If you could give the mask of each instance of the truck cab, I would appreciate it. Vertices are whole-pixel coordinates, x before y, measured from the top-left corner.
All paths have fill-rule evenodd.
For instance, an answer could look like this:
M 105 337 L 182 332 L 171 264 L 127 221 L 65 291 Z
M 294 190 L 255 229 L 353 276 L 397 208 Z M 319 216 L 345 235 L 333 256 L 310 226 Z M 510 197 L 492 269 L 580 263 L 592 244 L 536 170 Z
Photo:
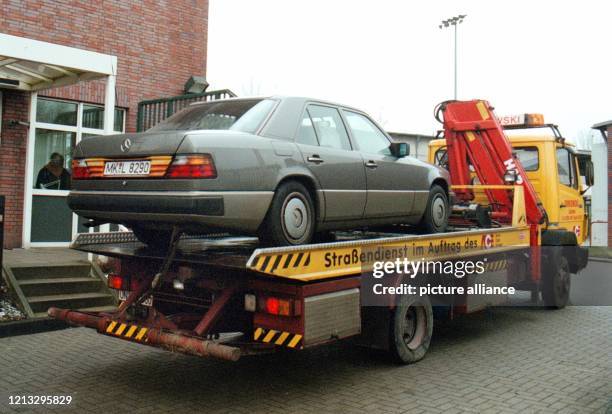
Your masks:
M 587 240 L 589 231 L 590 197 L 587 192 L 593 181 L 593 169 L 589 152 L 577 150 L 574 145 L 566 142 L 559 133 L 555 125 L 538 123 L 534 125 L 524 124 L 509 125 L 504 128 L 513 130 L 549 127 L 554 131 L 550 136 L 521 131 L 518 135 L 514 130 L 508 138 L 517 158 L 521 161 L 526 173 L 547 213 L 548 221 L 548 229 L 566 230 L 575 233 L 578 245 L 582 244 Z M 447 168 L 446 144 L 445 139 L 436 139 L 429 143 L 428 162 Z M 480 204 L 488 204 L 488 200 L 483 193 L 476 193 L 474 202 Z M 473 172 L 473 183 L 478 185 L 478 179 Z

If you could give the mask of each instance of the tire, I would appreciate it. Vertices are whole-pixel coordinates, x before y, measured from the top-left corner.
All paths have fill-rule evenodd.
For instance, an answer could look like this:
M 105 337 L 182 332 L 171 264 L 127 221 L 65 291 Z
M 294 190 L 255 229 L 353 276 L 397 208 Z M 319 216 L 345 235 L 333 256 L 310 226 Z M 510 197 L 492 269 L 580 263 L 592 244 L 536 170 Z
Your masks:
M 307 244 L 311 242 L 314 234 L 315 226 L 315 211 L 313 201 L 306 187 L 300 183 L 295 181 L 287 181 L 279 186 L 275 193 L 268 213 L 260 231 L 260 238 L 265 245 L 278 246 L 287 246 Z
M 426 208 L 420 223 L 419 226 L 420 233 L 431 234 L 444 232 L 447 228 L 450 211 L 448 196 L 442 187 L 434 183 L 430 190 Z
M 143 243 L 151 247 L 158 248 L 168 248 L 172 237 L 172 232 L 168 230 L 158 230 L 146 229 L 138 227 L 133 227 L 132 230 L 137 239 Z
M 568 259 L 557 251 L 544 261 L 544 269 L 542 269 L 542 298 L 545 306 L 552 309 L 562 309 L 568 304 L 571 285 L 571 275 Z
M 433 332 L 433 312 L 430 300 L 425 296 L 417 296 L 403 295 L 399 300 L 399 304 L 395 307 L 390 326 L 391 328 L 389 350 L 393 359 L 402 364 L 408 364 L 416 362 L 422 359 L 425 355 L 430 345 L 431 339 Z

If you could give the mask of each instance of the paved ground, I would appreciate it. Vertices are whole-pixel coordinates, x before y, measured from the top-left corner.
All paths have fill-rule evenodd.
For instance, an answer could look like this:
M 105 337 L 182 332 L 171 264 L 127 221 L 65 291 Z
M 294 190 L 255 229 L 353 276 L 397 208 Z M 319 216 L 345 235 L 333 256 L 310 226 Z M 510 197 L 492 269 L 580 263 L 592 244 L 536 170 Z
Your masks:
M 415 365 L 401 366 L 390 364 L 383 355 L 346 344 L 340 344 L 309 351 L 245 358 L 236 363 L 219 362 L 173 354 L 102 336 L 88 329 L 81 328 L 0 339 L 0 412 L 31 412 L 32 407 L 8 406 L 8 395 L 72 395 L 72 406 L 52 408 L 52 412 L 118 412 L 143 413 L 166 412 L 283 412 L 446 412 L 566 412 L 571 413 L 612 412 L 612 307 L 572 307 L 561 311 L 550 311 L 535 309 L 496 309 L 438 325 L 428 357 Z

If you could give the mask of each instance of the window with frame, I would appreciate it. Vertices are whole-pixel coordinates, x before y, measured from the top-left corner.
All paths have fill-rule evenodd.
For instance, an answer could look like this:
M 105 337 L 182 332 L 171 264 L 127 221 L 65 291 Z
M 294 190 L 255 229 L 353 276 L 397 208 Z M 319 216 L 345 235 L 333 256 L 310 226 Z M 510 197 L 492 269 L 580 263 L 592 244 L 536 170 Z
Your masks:
M 539 152 L 537 147 L 520 147 L 515 149 L 514 151 L 525 171 L 537 171 L 539 168 Z
M 370 119 L 363 115 L 355 112 L 344 110 L 347 121 L 353 137 L 360 151 L 365 153 L 391 155 L 389 147 L 391 143 L 385 135 Z
M 299 127 L 296 139 L 296 143 L 307 145 L 317 146 L 319 145 L 313 123 L 307 110 L 305 110 Z
M 339 112 L 336 108 L 319 105 L 309 105 L 307 109 L 315 129 L 321 147 L 327 147 L 346 150 L 351 150 L 351 147 L 347 132 Z
M 577 187 L 577 183 L 573 164 L 573 160 L 570 152 L 565 148 L 558 148 L 556 152 L 559 181 L 562 184 L 571 187 Z
M 82 139 L 91 136 L 104 134 L 103 126 L 104 106 L 39 97 L 36 100 L 36 116 L 33 125 L 34 131 L 33 188 L 39 190 L 69 190 L 70 182 L 72 153 L 76 144 Z M 115 108 L 115 117 L 114 128 L 115 132 L 124 132 L 125 109 Z

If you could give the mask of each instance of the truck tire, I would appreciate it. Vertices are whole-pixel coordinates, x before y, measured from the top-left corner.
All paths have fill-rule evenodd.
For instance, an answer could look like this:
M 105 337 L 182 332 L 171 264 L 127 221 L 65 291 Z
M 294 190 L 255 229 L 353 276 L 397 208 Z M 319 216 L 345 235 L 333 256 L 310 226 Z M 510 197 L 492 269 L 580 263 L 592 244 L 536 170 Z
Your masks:
M 172 235 L 172 231 L 166 230 L 160 230 L 146 229 L 139 227 L 132 227 L 132 230 L 137 239 L 143 243 L 153 248 L 166 249 L 168 248 L 171 240 Z
M 430 300 L 427 296 L 403 295 L 394 309 L 390 326 L 390 339 L 389 350 L 393 359 L 402 364 L 408 364 L 416 362 L 422 359 L 425 355 L 429 347 L 433 331 L 433 312 Z
M 269 210 L 260 230 L 259 237 L 265 244 L 275 246 L 286 246 L 307 244 L 311 242 L 315 228 L 315 211 L 312 199 L 308 191 L 304 185 L 296 181 L 288 181 L 281 184 L 276 190 Z
M 544 267 L 542 270 L 542 297 L 545 306 L 552 309 L 562 309 L 568 304 L 571 285 L 571 277 L 569 263 L 566 257 L 558 252 L 554 252 L 548 256 L 544 262 Z
M 420 232 L 426 234 L 440 233 L 445 231 L 447 227 L 450 212 L 449 201 L 446 191 L 441 186 L 434 184 L 429 191 L 429 195 L 425 211 L 419 225 Z

